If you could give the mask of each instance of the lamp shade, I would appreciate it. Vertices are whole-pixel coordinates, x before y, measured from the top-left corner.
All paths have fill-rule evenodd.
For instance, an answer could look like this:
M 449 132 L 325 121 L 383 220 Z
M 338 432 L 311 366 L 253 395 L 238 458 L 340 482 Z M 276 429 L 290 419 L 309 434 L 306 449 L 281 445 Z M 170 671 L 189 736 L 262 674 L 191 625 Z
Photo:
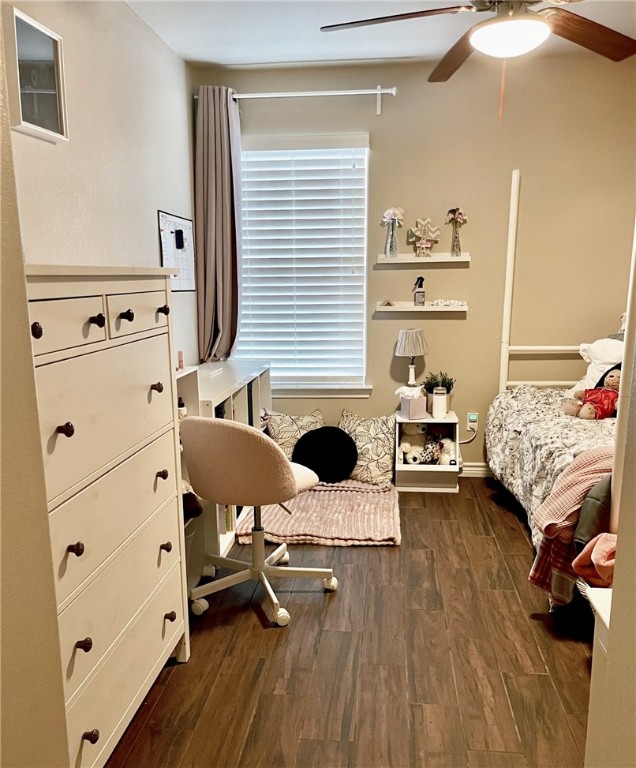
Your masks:
M 551 30 L 547 23 L 537 16 L 526 13 L 508 18 L 501 16 L 478 24 L 474 26 L 469 38 L 471 45 L 477 50 L 487 55 L 499 58 L 509 58 L 525 54 L 540 46 L 549 37 Z
M 404 330 L 400 330 L 395 352 L 395 356 L 414 358 L 414 357 L 427 355 L 429 350 L 423 332 L 419 329 L 408 329 Z

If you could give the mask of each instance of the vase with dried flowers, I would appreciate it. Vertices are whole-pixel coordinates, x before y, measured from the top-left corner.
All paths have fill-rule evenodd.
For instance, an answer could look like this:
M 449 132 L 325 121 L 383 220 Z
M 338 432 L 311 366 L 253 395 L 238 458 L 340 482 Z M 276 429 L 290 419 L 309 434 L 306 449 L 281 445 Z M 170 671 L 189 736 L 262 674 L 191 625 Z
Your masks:
M 451 243 L 450 254 L 454 257 L 461 257 L 461 248 L 459 234 L 459 228 L 467 222 L 467 217 L 460 207 L 448 209 L 446 220 L 445 224 L 451 224 L 452 228 Z
M 398 249 L 397 246 L 397 229 L 402 227 L 403 221 L 404 209 L 397 207 L 391 207 L 384 211 L 380 224 L 387 228 L 387 234 L 384 253 L 387 258 L 397 258 Z

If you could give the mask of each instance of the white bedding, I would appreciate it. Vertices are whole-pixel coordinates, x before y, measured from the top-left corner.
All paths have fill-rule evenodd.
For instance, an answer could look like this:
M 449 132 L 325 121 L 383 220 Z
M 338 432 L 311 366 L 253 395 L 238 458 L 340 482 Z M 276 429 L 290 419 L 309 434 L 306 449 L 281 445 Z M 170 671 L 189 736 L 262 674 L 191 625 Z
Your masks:
M 609 418 L 598 421 L 585 420 L 563 415 L 562 410 L 565 389 L 541 389 L 531 385 L 522 385 L 497 395 L 489 408 L 486 421 L 486 447 L 489 466 L 497 479 L 516 497 L 527 513 L 534 544 L 537 549 L 542 535 L 532 523 L 532 514 L 549 494 L 557 478 L 580 452 L 596 447 L 614 444 L 616 418 Z

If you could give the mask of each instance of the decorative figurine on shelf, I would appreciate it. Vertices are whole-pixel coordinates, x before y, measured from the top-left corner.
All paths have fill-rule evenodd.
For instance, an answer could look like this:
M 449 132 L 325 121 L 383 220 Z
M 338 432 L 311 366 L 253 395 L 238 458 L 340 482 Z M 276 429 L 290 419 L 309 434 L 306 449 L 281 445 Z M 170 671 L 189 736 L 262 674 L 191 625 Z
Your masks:
M 383 214 L 381 222 L 381 226 L 387 227 L 387 236 L 385 246 L 385 257 L 390 258 L 397 258 L 398 249 L 397 246 L 397 229 L 402 227 L 404 210 L 398 207 L 390 207 Z
M 432 247 L 439 242 L 439 227 L 433 227 L 430 218 L 422 219 L 417 218 L 416 221 L 416 226 L 407 230 L 406 243 L 415 246 L 416 256 L 421 257 L 430 257 Z
M 460 207 L 449 209 L 447 213 L 446 224 L 452 224 L 452 230 L 450 254 L 454 257 L 461 257 L 461 248 L 459 236 L 459 228 L 467 222 L 467 217 Z
M 621 363 L 605 372 L 595 388 L 575 391 L 572 398 L 565 399 L 563 409 L 565 414 L 588 420 L 599 420 L 616 415 L 616 411 L 621 377 Z

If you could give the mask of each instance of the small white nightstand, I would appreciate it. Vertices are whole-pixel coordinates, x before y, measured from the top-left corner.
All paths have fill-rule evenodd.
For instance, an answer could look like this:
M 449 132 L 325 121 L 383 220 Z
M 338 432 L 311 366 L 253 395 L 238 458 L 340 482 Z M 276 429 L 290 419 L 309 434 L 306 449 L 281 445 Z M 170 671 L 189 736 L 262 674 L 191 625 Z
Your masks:
M 399 491 L 408 492 L 436 492 L 455 493 L 459 491 L 458 479 L 461 466 L 461 456 L 459 446 L 459 437 L 458 418 L 455 412 L 449 411 L 443 419 L 435 419 L 429 414 L 421 418 L 410 420 L 396 414 L 395 475 L 395 484 Z M 399 446 L 402 439 L 403 424 L 425 424 L 429 435 L 433 435 L 440 438 L 450 438 L 454 446 L 452 458 L 453 463 L 440 465 L 418 464 L 405 464 Z

